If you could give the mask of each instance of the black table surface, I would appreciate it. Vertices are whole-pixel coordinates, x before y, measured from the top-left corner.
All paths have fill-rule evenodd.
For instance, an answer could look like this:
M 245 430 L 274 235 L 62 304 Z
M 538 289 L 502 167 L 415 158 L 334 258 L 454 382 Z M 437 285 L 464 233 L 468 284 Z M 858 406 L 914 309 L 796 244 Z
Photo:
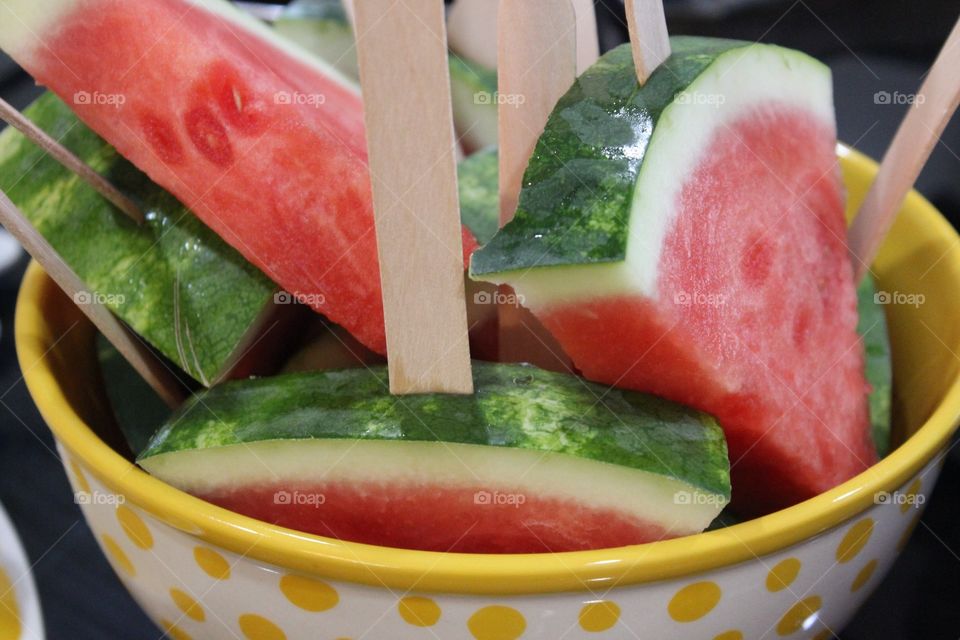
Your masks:
M 23 383 L 12 340 L 13 311 L 21 266 L 0 278 L 0 405 L 0 498 L 19 531 L 35 573 L 48 637 L 53 640 L 158 640 L 163 634 L 149 621 L 114 576 L 76 506 L 49 433 Z M 836 2 L 760 0 L 668 0 L 668 18 L 673 33 L 696 33 L 774 42 L 807 50 L 831 65 L 834 75 L 840 137 L 870 155 L 879 157 L 891 138 L 905 107 L 875 100 L 877 91 L 913 93 L 958 14 L 957 2 Z M 960 494 L 960 450 L 952 447 L 936 490 L 912 539 L 888 575 L 841 635 L 844 640 L 906 639 L 953 640 L 960 638 L 960 523 L 955 498 Z M 917 186 L 956 224 L 960 213 L 960 122 L 949 126 Z M 29 79 L 0 55 L 0 96 L 22 108 L 39 92 Z M 623 40 L 623 27 L 616 14 L 623 10 L 612 0 L 598 10 L 604 48 Z

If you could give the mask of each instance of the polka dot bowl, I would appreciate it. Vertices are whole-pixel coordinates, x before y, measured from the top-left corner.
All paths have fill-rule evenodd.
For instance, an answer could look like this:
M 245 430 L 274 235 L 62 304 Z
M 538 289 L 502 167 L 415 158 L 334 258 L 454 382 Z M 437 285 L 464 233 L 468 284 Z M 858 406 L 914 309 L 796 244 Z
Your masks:
M 912 193 L 874 268 L 882 290 L 912 295 L 923 304 L 894 304 L 887 307 L 894 349 L 896 431 L 901 445 L 883 461 L 833 491 L 772 515 L 701 535 L 637 546 L 577 553 L 501 556 L 438 554 L 352 544 L 295 532 L 233 514 L 182 493 L 144 473 L 110 447 L 118 440 L 99 381 L 91 327 L 35 264 L 27 274 L 18 303 L 15 338 L 27 385 L 56 437 L 67 472 L 88 523 L 121 580 L 157 624 L 173 639 L 470 640 L 649 638 L 734 640 L 748 638 L 824 639 L 841 628 L 884 575 L 907 540 L 936 481 L 941 457 L 960 416 L 960 295 L 960 242 L 951 227 L 922 197 Z M 851 150 L 840 149 L 852 210 L 858 205 L 877 166 Z

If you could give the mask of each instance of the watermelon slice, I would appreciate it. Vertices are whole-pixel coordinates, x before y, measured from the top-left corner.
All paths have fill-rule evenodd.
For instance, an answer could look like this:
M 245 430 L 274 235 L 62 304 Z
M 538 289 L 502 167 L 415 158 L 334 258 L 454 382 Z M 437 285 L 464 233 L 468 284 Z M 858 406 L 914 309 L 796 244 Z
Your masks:
M 54 94 L 45 94 L 24 111 L 26 116 L 135 199 L 148 214 L 144 225 L 136 226 L 84 182 L 11 127 L 0 133 L 0 186 L 36 228 L 104 304 L 171 361 L 202 384 L 209 384 L 232 375 L 249 373 L 251 347 L 267 345 L 260 337 L 273 331 L 275 286 L 164 190 L 154 184 L 86 126 Z
M 302 531 L 385 546 L 442 551 L 483 552 L 547 552 L 618 546 L 699 532 L 709 525 L 729 499 L 728 459 L 722 430 L 706 415 L 651 396 L 615 390 L 525 365 L 475 364 L 476 393 L 470 396 L 434 395 L 390 397 L 384 367 L 285 376 L 227 383 L 198 395 L 173 416 L 138 460 L 147 471 L 172 485 L 234 511 Z
M 383 316 L 361 100 L 355 86 L 331 68 L 221 0 L 9 0 L 0 5 L 0 47 L 71 106 L 77 116 L 159 184 L 174 194 L 213 230 L 282 287 L 345 328 L 371 349 L 385 353 Z M 464 248 L 467 255 L 476 245 L 465 230 Z
M 734 505 L 745 513 L 765 513 L 819 494 L 865 469 L 877 459 L 870 440 L 862 345 L 857 335 L 856 292 L 846 251 L 843 196 L 835 154 L 836 139 L 829 69 L 804 54 L 775 46 L 704 38 L 672 38 L 673 54 L 642 88 L 637 86 L 629 46 L 613 49 L 582 75 L 554 109 L 527 169 L 516 218 L 472 258 L 472 277 L 513 286 L 589 379 L 657 394 L 715 414 L 725 429 L 731 453 Z

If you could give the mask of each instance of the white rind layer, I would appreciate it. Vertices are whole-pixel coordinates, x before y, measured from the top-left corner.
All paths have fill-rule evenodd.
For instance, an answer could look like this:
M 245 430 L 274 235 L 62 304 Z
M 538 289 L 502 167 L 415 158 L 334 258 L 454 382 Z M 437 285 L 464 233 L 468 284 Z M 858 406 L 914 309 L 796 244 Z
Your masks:
M 47 47 L 46 43 L 57 28 L 58 23 L 76 10 L 97 11 L 98 0 L 0 0 L 0 48 L 21 65 L 30 69 L 33 52 L 39 47 Z M 359 87 L 336 69 L 315 57 L 299 46 L 279 36 L 264 23 L 241 11 L 225 0 L 170 0 L 171 2 L 199 8 L 236 27 L 270 43 L 285 54 L 311 67 L 351 92 L 359 95 Z M 127 0 L 140 2 L 144 0 Z
M 714 132 L 743 118 L 759 107 L 781 105 L 808 112 L 836 132 L 831 74 L 826 66 L 805 54 L 773 45 L 751 44 L 720 54 L 661 115 L 654 128 L 637 178 L 631 211 L 625 261 L 606 264 L 551 266 L 485 275 L 481 279 L 501 284 L 510 284 L 524 299 L 525 306 L 535 309 L 609 296 L 626 295 L 656 297 L 662 247 L 676 221 L 679 197 L 685 181 L 702 161 Z
M 465 444 L 366 440 L 302 439 L 265 441 L 156 455 L 138 461 L 149 473 L 188 493 L 203 495 L 223 488 L 271 485 L 288 482 L 295 487 L 337 481 L 359 486 L 379 483 L 387 487 L 458 487 L 571 500 L 590 507 L 627 513 L 666 528 L 671 536 L 700 532 L 707 527 L 725 506 L 725 499 L 666 476 L 562 454 L 546 454 L 533 450 Z

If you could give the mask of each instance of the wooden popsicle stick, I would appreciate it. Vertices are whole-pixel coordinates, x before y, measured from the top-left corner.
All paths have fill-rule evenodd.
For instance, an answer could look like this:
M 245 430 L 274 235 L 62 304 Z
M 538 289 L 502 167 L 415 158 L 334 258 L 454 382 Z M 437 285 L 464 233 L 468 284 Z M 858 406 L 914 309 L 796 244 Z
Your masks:
M 449 46 L 454 53 L 470 61 L 492 69 L 497 68 L 497 16 L 500 0 L 456 0 L 449 8 L 447 16 L 447 25 Z
M 578 60 L 577 54 L 578 18 L 571 0 L 501 0 L 498 18 L 498 118 L 500 221 L 501 227 L 512 219 L 516 210 L 523 175 L 548 118 L 557 102 L 572 85 L 577 76 Z M 509 290 L 501 289 L 503 303 L 498 306 L 498 358 L 505 362 L 526 362 L 554 370 L 569 370 L 569 361 L 556 341 L 529 312 L 519 306 Z
M 359 62 L 382 285 L 391 394 L 439 392 L 464 394 L 473 392 L 464 291 L 462 246 L 451 99 L 443 3 L 439 0 L 364 0 L 355 5 Z
M 107 180 L 41 129 L 7 102 L 0 98 L 0 118 L 19 131 L 26 137 L 40 147 L 66 168 L 76 174 L 121 211 L 138 224 L 144 223 L 144 216 L 138 207 Z
M 342 0 L 342 5 L 345 13 L 350 24 L 354 28 L 354 32 L 356 32 L 356 24 L 355 15 L 354 0 Z
M 97 301 L 93 294 L 46 240 L 31 224 L 4 192 L 0 189 L 0 222 L 21 244 L 33 258 L 43 266 L 47 273 L 125 358 L 171 408 L 179 406 L 186 397 L 185 389 L 165 365 L 110 311 Z
M 581 74 L 599 58 L 599 38 L 594 0 L 573 0 L 577 27 L 577 42 L 576 46 L 577 56 L 577 76 Z
M 501 0 L 498 17 L 498 119 L 500 218 L 501 226 L 511 219 L 515 211 L 523 174 L 548 117 L 557 102 L 576 80 L 577 62 L 576 50 L 577 30 L 576 15 L 570 0 Z
M 662 0 L 625 0 L 626 15 L 633 56 L 639 84 L 643 85 L 658 66 L 669 56 L 671 51 Z
M 960 104 L 960 20 L 958 20 L 907 112 L 884 156 L 878 172 L 848 233 L 848 243 L 857 283 L 865 275 L 891 227 L 908 192 L 912 188 L 944 129 Z

